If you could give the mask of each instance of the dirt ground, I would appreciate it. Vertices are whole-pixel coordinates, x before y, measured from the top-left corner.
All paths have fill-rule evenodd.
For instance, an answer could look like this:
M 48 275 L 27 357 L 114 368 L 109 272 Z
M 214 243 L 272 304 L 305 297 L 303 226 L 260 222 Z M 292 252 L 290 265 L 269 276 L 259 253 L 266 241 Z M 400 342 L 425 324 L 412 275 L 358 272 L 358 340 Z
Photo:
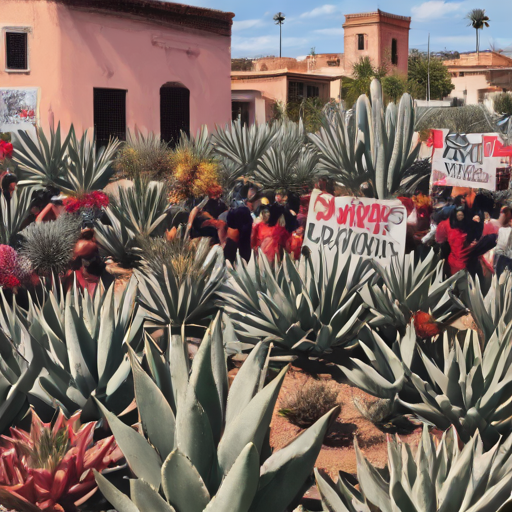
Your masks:
M 327 436 L 316 463 L 316 467 L 326 470 L 335 481 L 340 470 L 353 475 L 357 473 L 356 459 L 354 447 L 354 437 L 357 436 L 358 443 L 363 453 L 371 463 L 379 467 L 384 467 L 387 463 L 387 447 L 386 434 L 365 418 L 361 414 L 353 403 L 353 397 L 357 396 L 363 400 L 375 400 L 371 396 L 358 389 L 346 384 L 337 383 L 328 376 L 323 376 L 330 384 L 338 389 L 338 399 L 341 406 L 341 412 Z M 301 432 L 300 428 L 293 425 L 285 418 L 279 415 L 280 403 L 282 397 L 313 378 L 296 368 L 292 367 L 285 378 L 272 419 L 270 443 L 274 449 L 282 448 Z M 406 435 L 400 435 L 401 439 L 413 445 L 417 444 L 421 435 L 421 427 Z

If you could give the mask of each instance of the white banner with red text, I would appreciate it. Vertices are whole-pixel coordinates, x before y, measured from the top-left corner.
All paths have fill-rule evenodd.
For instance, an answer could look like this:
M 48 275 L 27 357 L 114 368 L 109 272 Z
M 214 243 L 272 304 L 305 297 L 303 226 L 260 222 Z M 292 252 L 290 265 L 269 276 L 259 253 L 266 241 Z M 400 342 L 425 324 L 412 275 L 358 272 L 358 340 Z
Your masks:
M 322 248 L 328 265 L 332 265 L 338 246 L 340 252 L 339 263 L 344 263 L 351 255 L 351 265 L 353 269 L 359 260 L 372 259 L 387 267 L 395 257 L 402 263 L 405 253 L 407 211 L 399 200 L 384 200 L 350 197 L 335 197 L 315 189 L 311 195 L 304 244 L 311 250 L 313 261 L 317 264 L 320 257 L 320 248 Z

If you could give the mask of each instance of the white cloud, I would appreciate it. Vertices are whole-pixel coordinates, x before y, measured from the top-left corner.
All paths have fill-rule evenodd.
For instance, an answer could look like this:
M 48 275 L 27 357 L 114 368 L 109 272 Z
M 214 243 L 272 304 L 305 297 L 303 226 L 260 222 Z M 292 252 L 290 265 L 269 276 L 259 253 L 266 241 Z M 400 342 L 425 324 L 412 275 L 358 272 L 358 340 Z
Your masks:
M 475 35 L 473 34 L 471 35 L 447 36 L 440 36 L 434 37 L 430 40 L 435 43 L 462 44 L 475 44 Z
M 319 7 L 317 7 L 310 11 L 304 13 L 299 16 L 302 18 L 311 18 L 318 17 L 335 13 L 339 9 L 334 5 L 330 4 L 326 4 Z
M 461 11 L 464 2 L 450 2 L 442 0 L 429 0 L 417 6 L 411 7 L 411 13 L 413 21 L 422 22 L 430 21 L 443 18 L 450 14 Z
M 232 28 L 233 32 L 237 32 L 255 27 L 260 26 L 263 20 L 259 19 L 248 19 L 250 20 L 233 21 L 233 26 Z
M 342 28 L 324 28 L 326 29 L 322 29 L 314 30 L 315 35 L 316 34 L 328 36 L 343 36 L 344 34 L 344 29 Z

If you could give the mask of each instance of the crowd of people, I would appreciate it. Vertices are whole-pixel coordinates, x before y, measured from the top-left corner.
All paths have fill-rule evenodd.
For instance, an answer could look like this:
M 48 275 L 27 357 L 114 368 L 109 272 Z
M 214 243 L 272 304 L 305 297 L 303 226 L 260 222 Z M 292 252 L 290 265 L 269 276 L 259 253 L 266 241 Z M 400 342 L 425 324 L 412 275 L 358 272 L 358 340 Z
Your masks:
M 188 218 L 188 228 L 191 238 L 210 237 L 213 244 L 218 244 L 223 248 L 226 259 L 233 263 L 238 252 L 241 258 L 249 261 L 253 253 L 261 250 L 271 263 L 282 258 L 285 250 L 295 259 L 299 259 L 301 251 L 306 222 L 307 200 L 284 190 L 278 190 L 274 193 L 260 191 L 255 185 L 249 183 L 238 186 L 235 190 L 229 207 L 222 198 L 222 189 L 215 187 L 209 191 L 208 199 L 193 208 Z
M 434 189 L 431 196 L 426 196 L 421 193 L 411 198 L 400 198 L 408 210 L 408 247 L 422 250 L 433 245 L 446 262 L 445 269 L 446 274 L 452 275 L 461 270 L 467 270 L 473 278 L 478 277 L 481 283 L 488 281 L 493 274 L 500 276 L 505 269 L 512 269 L 512 211 L 510 207 L 497 201 L 491 192 L 455 187 L 440 187 Z
M 430 195 L 419 192 L 411 197 L 399 197 L 408 212 L 406 250 L 428 251 L 432 246 L 445 261 L 445 273 L 451 275 L 464 269 L 484 283 L 494 274 L 500 276 L 505 269 L 512 270 L 512 208 L 496 200 L 491 192 L 453 187 L 435 187 Z M 286 251 L 295 261 L 300 258 L 305 231 L 310 195 L 307 190 L 300 196 L 285 190 L 263 191 L 251 183 L 239 183 L 226 200 L 221 187 L 213 186 L 204 200 L 177 215 L 171 207 L 168 212 L 167 230 L 168 238 L 178 224 L 184 223 L 191 238 L 209 237 L 213 246 L 217 244 L 222 247 L 227 260 L 234 263 L 238 254 L 248 262 L 256 252 L 261 251 L 270 263 L 281 259 Z M 59 191 L 43 190 L 34 193 L 29 214 L 23 227 L 33 222 L 38 223 L 55 220 L 70 207 Z M 81 236 L 76 249 L 74 269 L 87 267 L 89 263 L 101 260 L 91 224 L 85 218 Z M 9 202 L 18 181 L 14 174 L 4 174 L 1 183 L 3 197 Z M 321 178 L 315 186 L 325 192 L 337 195 L 330 181 Z

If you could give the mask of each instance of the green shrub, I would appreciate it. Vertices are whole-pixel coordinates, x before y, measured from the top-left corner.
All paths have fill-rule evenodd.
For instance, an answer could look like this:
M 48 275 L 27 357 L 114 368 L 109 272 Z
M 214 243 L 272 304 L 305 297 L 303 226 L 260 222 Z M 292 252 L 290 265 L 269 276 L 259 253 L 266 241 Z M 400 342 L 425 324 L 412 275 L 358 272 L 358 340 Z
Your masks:
M 501 114 L 512 115 L 512 94 L 508 93 L 504 93 L 497 95 L 494 99 L 494 109 L 497 114 Z

